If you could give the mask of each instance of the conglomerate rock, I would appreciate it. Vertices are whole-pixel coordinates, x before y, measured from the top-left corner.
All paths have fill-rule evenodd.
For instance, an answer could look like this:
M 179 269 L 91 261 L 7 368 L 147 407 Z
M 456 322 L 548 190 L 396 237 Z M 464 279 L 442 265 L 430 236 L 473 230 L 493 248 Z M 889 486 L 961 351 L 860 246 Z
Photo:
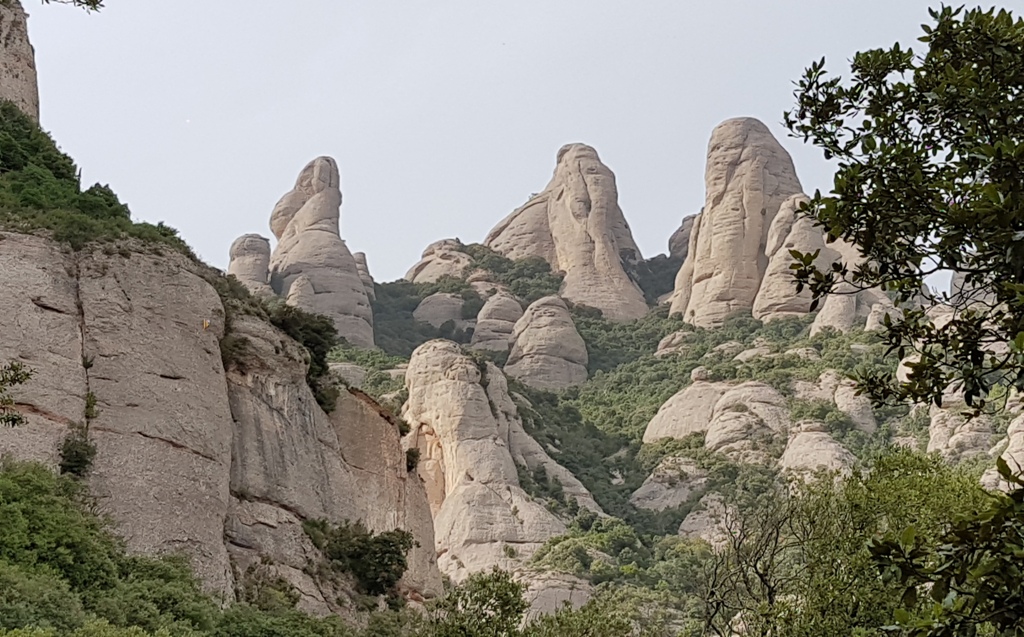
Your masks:
M 548 296 L 533 302 L 515 324 L 512 335 L 513 345 L 505 368 L 505 373 L 532 387 L 549 390 L 563 389 L 581 384 L 586 381 L 588 357 L 586 345 L 576 328 L 565 304 L 558 296 Z

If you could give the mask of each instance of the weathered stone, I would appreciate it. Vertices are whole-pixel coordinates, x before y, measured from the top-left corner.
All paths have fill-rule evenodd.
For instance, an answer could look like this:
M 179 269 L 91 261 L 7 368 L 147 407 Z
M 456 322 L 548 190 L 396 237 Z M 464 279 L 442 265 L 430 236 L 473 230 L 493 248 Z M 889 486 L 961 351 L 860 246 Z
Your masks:
M 804 421 L 795 425 L 779 463 L 780 469 L 791 473 L 798 477 L 807 478 L 819 471 L 823 471 L 847 475 L 857 459 L 828 433 L 828 429 L 823 423 L 812 421 Z
M 1024 470 L 1024 415 L 1019 415 L 1012 421 L 1008 427 L 1005 447 L 999 455 L 1014 473 L 1018 473 Z M 999 489 L 1009 491 L 1018 488 L 1002 479 L 994 466 L 986 471 L 981 480 L 983 485 L 989 489 Z
M 626 273 L 622 263 L 635 264 L 641 260 L 641 255 L 618 204 L 614 174 L 601 161 L 594 149 L 583 144 L 570 144 L 559 149 L 554 175 L 545 189 L 507 217 L 490 232 L 484 244 L 511 259 L 520 259 L 533 256 L 545 259 L 555 271 L 565 272 L 565 279 L 559 295 L 571 301 L 599 309 L 611 320 L 624 321 L 643 317 L 648 309 L 642 292 Z
M 670 456 L 662 460 L 640 488 L 631 495 L 630 503 L 639 508 L 656 511 L 677 507 L 687 502 L 706 487 L 708 482 L 708 472 L 700 467 L 692 460 L 687 458 Z
M 690 238 L 693 229 L 694 223 L 699 214 L 686 217 L 682 220 L 680 228 L 675 231 L 670 237 L 668 245 L 669 253 L 670 257 L 684 261 L 688 253 Z
M 422 345 L 413 353 L 406 378 L 409 397 L 403 409 L 403 417 L 413 429 L 403 443 L 421 453 L 417 471 L 424 481 L 434 518 L 436 547 L 442 572 L 459 582 L 471 573 L 497 566 L 511 570 L 520 567 L 548 539 L 565 531 L 565 525 L 542 505 L 533 501 L 519 486 L 517 464 L 530 471 L 539 469 L 562 482 L 567 494 L 585 507 L 600 511 L 582 484 L 552 460 L 524 431 L 501 371 L 490 363 L 483 370 L 451 341 L 436 340 Z M 505 551 L 510 544 L 515 551 Z
M 815 264 L 821 268 L 828 267 L 838 255 L 826 247 L 821 228 L 816 226 L 814 220 L 799 213 L 800 206 L 808 201 L 807 195 L 795 194 L 784 201 L 771 225 L 767 236 L 766 253 L 768 264 L 753 304 L 753 317 L 763 321 L 768 321 L 793 316 L 803 316 L 810 312 L 812 297 L 811 291 L 806 288 L 797 294 L 793 270 L 789 268 L 795 260 L 789 251 L 795 250 L 805 253 L 820 252 Z
M 431 325 L 436 328 L 450 321 L 457 327 L 462 327 L 465 323 L 462 314 L 462 308 L 465 301 L 458 295 L 448 293 L 438 292 L 423 299 L 413 312 L 413 317 L 417 320 Z
M 356 347 L 373 347 L 372 311 L 356 262 L 338 233 L 341 201 L 340 178 L 335 161 L 328 157 L 319 157 L 308 164 L 301 172 L 294 188 L 279 201 L 271 217 L 270 226 L 279 241 L 271 257 L 270 284 L 276 293 L 301 309 L 325 315 L 333 320 L 339 335 Z
M 457 239 L 443 239 L 429 245 L 422 254 L 421 260 L 408 271 L 404 278 L 410 282 L 419 283 L 432 283 L 444 277 L 460 277 L 465 274 L 465 270 L 472 262 L 472 256 L 462 251 L 464 245 Z
M 702 327 L 718 326 L 733 312 L 751 309 L 768 265 L 768 258 L 765 254 L 769 229 L 784 200 L 802 191 L 789 155 L 761 122 L 751 118 L 737 118 L 721 123 L 713 132 L 709 143 L 706 173 L 706 202 L 699 221 L 694 224 L 687 258 L 677 277 L 670 312 L 682 315 L 686 321 Z
M 704 432 L 708 430 L 716 403 L 729 388 L 727 384 L 696 381 L 673 396 L 660 407 L 657 413 L 648 424 L 643 437 L 643 443 L 653 443 L 665 438 L 682 439 L 693 433 Z
M 34 50 L 29 40 L 27 26 L 27 15 L 19 0 L 10 0 L 6 2 L 0 2 L 0 100 L 10 101 L 32 119 L 38 121 L 39 117 L 39 99 Z
M 658 358 L 675 354 L 683 354 L 690 350 L 689 344 L 698 336 L 694 332 L 681 330 L 673 333 L 666 336 L 660 341 L 654 354 Z
M 739 362 L 747 362 L 754 359 L 766 357 L 771 355 L 771 351 L 770 347 L 761 346 L 743 350 L 734 356 L 732 360 Z
M 365 380 L 367 375 L 367 370 L 361 366 L 353 363 L 343 362 L 339 363 L 329 363 L 329 372 L 335 378 L 340 380 L 351 387 L 359 388 Z
M 837 287 L 836 292 L 827 296 L 823 302 L 811 326 L 810 333 L 814 336 L 826 328 L 831 328 L 842 333 L 866 326 L 873 307 L 879 304 L 890 305 L 892 304 L 882 291 L 873 289 L 855 291 L 847 284 L 842 284 Z
M 530 386 L 550 390 L 562 389 L 586 382 L 588 357 L 586 345 L 577 331 L 564 302 L 556 296 L 549 296 L 538 300 L 528 307 L 522 317 L 516 322 L 513 332 L 513 345 L 505 369 L 507 374 Z
M 516 322 L 523 316 L 523 310 L 518 300 L 510 294 L 499 292 L 487 300 L 477 316 L 475 329 L 471 341 L 471 348 L 507 352 L 512 347 L 512 338 Z
M 737 341 L 728 341 L 713 348 L 706 353 L 703 358 L 707 359 L 718 358 L 731 358 L 735 356 L 746 349 L 746 346 Z
M 721 496 L 716 493 L 712 493 L 700 499 L 700 506 L 687 515 L 679 527 L 678 534 L 683 537 L 703 540 L 708 543 L 714 548 L 720 550 L 727 545 L 730 535 L 728 530 L 729 518 L 729 510 Z
M 820 360 L 821 357 L 819 352 L 815 348 L 809 347 L 805 347 L 803 348 L 795 348 L 784 351 L 784 355 L 790 355 L 795 356 L 803 360 L 813 361 Z
M 993 432 L 991 420 L 986 416 L 968 417 L 962 414 L 967 408 L 962 402 L 944 401 L 945 408 L 931 407 L 930 414 L 928 453 L 937 452 L 950 461 L 958 461 L 973 456 L 986 453 L 991 446 Z
M 362 252 L 356 252 L 353 255 L 358 271 L 359 277 L 364 287 L 368 299 L 372 301 L 376 299 L 375 288 L 375 282 L 369 270 L 366 255 Z
M 268 239 L 257 234 L 247 234 L 241 236 L 232 243 L 229 252 L 229 259 L 228 274 L 233 275 L 255 295 L 273 295 L 269 282 L 269 272 L 271 253 L 270 243 Z

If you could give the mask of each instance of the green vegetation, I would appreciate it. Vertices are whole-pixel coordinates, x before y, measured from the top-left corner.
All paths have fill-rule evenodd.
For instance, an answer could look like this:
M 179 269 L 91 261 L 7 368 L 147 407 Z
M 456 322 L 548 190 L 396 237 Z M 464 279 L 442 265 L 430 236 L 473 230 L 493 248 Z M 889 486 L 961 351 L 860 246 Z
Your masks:
M 332 525 L 325 520 L 308 520 L 303 523 L 303 528 L 313 543 L 323 554 L 331 571 L 341 574 L 348 574 L 354 577 L 360 591 L 372 596 L 384 595 L 395 596 L 397 583 L 408 567 L 406 555 L 414 545 L 413 535 L 401 529 L 373 534 L 361 522 Z
M 18 361 L 13 361 L 0 368 L 0 427 L 12 427 L 24 424 L 26 418 L 14 408 L 15 402 L 13 397 L 10 393 L 11 388 L 21 385 L 31 379 L 33 372 Z
M 510 292 L 526 305 L 547 296 L 557 294 L 561 286 L 563 276 L 551 272 L 551 266 L 541 257 L 530 257 L 514 261 L 480 244 L 463 245 L 462 251 L 470 255 L 473 259 L 467 270 L 466 274 L 476 270 L 484 270 L 491 273 L 493 282 L 507 286 Z
M 368 374 L 359 388 L 380 402 L 385 402 L 382 397 L 404 390 L 404 375 L 394 376 L 386 372 L 408 363 L 408 359 L 388 354 L 378 349 L 369 350 L 343 345 L 331 351 L 328 357 L 328 362 L 344 362 L 360 365 Z M 401 405 L 394 405 L 393 413 L 398 413 Z
M 1024 105 L 1020 98 L 1024 60 L 1024 21 L 1004 10 L 930 9 L 931 23 L 923 26 L 923 53 L 899 46 L 856 53 L 847 78 L 827 76 L 823 60 L 812 64 L 798 84 L 795 109 L 784 116 L 792 134 L 812 143 L 838 165 L 830 194 L 815 193 L 807 211 L 829 235 L 859 246 L 864 263 L 813 264 L 816 255 L 794 252 L 797 278 L 819 299 L 839 286 L 886 289 L 902 307 L 902 316 L 886 324 L 882 335 L 893 352 L 917 354 L 908 383 L 897 383 L 889 374 L 868 371 L 858 374 L 861 385 L 880 403 L 902 403 L 908 399 L 940 405 L 946 388 L 960 386 L 968 406 L 984 407 L 987 395 L 1002 384 L 1024 389 L 1024 191 L 1024 145 L 1019 124 L 1024 117 Z M 949 298 L 924 286 L 927 277 L 942 269 L 963 280 L 964 293 Z M 958 312 L 938 329 L 927 315 L 928 309 L 949 301 Z M 1008 343 L 1008 350 L 1000 351 L 996 346 Z
M 59 452 L 59 469 L 61 474 L 70 474 L 76 477 L 85 477 L 91 467 L 97 451 L 95 446 L 88 437 L 88 431 L 86 426 L 75 426 L 63 439 Z
M 46 234 L 78 251 L 91 243 L 133 239 L 157 248 L 161 246 L 176 250 L 194 259 L 192 251 L 178 236 L 176 231 L 163 224 L 132 223 L 128 209 L 107 186 L 97 184 L 83 191 L 80 182 L 78 169 L 70 158 L 59 150 L 51 138 L 10 102 L 0 102 L 0 229 L 19 232 Z
M 437 328 L 413 318 L 413 312 L 424 298 L 438 292 L 458 294 L 464 299 L 464 312 L 466 303 L 479 296 L 463 280 L 447 278 L 431 284 L 417 284 L 402 280 L 376 285 L 376 300 L 372 302 L 374 318 L 374 336 L 377 346 L 387 354 L 408 359 L 419 345 L 436 338 L 447 338 L 465 344 L 471 335 L 455 329 L 453 325 Z

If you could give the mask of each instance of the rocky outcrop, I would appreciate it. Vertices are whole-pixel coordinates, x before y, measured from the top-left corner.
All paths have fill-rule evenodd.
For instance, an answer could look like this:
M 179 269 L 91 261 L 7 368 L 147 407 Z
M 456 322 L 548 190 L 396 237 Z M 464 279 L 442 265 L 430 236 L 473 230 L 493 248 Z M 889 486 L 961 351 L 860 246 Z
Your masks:
M 586 381 L 588 356 L 585 342 L 578 333 L 564 302 L 556 296 L 549 296 L 538 300 L 529 306 L 523 315 L 515 324 L 512 335 L 513 345 L 504 372 L 532 387 L 549 390 L 557 390 L 581 384 Z
M 404 278 L 412 283 L 432 283 L 444 277 L 462 277 L 465 273 L 466 268 L 472 263 L 472 256 L 462 251 L 463 245 L 458 239 L 443 239 L 429 245 L 422 254 L 421 260 L 408 271 Z
M 0 431 L 0 453 L 57 465 L 60 443 L 74 426 L 86 425 L 97 452 L 87 483 L 102 513 L 109 515 L 131 551 L 146 553 L 184 552 L 191 556 L 198 575 L 208 588 L 233 597 L 237 574 L 268 556 L 303 595 L 302 608 L 326 613 L 335 602 L 324 598 L 302 570 L 316 555 L 300 528 L 303 518 L 363 520 L 373 531 L 405 527 L 427 548 L 434 543 L 429 508 L 421 480 L 407 472 L 395 422 L 367 398 L 344 391 L 330 417 L 321 410 L 305 382 L 306 356 L 299 344 L 255 317 L 234 316 L 231 337 L 245 343 L 239 362 L 225 371 L 218 341 L 226 328 L 222 301 L 208 279 L 216 274 L 176 254 L 117 252 L 69 253 L 43 238 L 0 233 L 0 266 L 7 275 L 0 283 L 0 295 L 11 312 L 0 316 L 0 360 L 19 360 L 36 372 L 30 382 L 16 390 L 17 407 L 29 420 L 24 426 Z M 440 576 L 430 549 L 412 552 L 404 588 L 416 597 L 440 593 Z M 87 412 L 87 396 L 96 406 Z
M 228 274 L 233 275 L 255 295 L 272 295 L 273 291 L 269 284 L 269 273 L 271 253 L 270 243 L 268 239 L 257 234 L 247 234 L 241 236 L 232 243 L 229 252 L 229 259 Z
M 848 474 L 856 461 L 855 457 L 829 434 L 827 426 L 823 423 L 814 421 L 803 421 L 795 425 L 789 437 L 787 445 L 779 462 L 780 469 L 796 477 L 807 478 L 820 471 L 843 475 Z
M 275 293 L 301 309 L 325 315 L 332 319 L 340 336 L 356 347 L 373 347 L 372 311 L 356 261 L 339 235 L 340 206 L 342 199 L 339 173 L 335 161 L 328 157 L 319 157 L 308 164 L 301 172 L 294 188 L 279 201 L 271 216 L 270 225 L 278 242 L 272 254 L 270 265 L 270 283 Z
M 699 213 L 684 218 L 679 228 L 670 236 L 668 244 L 669 256 L 678 260 L 684 261 L 688 253 L 690 239 L 695 221 L 699 217 Z
M 1012 472 L 1019 475 L 1024 469 L 1024 415 L 1018 415 L 1008 426 L 1005 447 L 999 455 L 1005 461 Z M 999 489 L 1009 491 L 1018 488 L 1002 479 L 995 467 L 991 467 L 982 477 L 982 485 L 989 489 Z
M 815 226 L 813 219 L 799 215 L 800 206 L 809 200 L 804 194 L 797 194 L 786 199 L 772 223 L 767 236 L 766 253 L 768 265 L 753 304 L 753 317 L 766 322 L 779 318 L 809 314 L 812 295 L 808 288 L 797 294 L 793 272 L 790 268 L 794 261 L 790 251 L 794 249 L 806 254 L 821 251 L 816 262 L 819 267 L 825 267 L 833 262 L 833 252 L 826 247 L 821 229 Z
M 532 256 L 545 259 L 555 271 L 563 272 L 565 277 L 560 295 L 570 301 L 599 309 L 611 320 L 622 321 L 643 317 L 648 309 L 642 292 L 626 273 L 622 263 L 635 264 L 641 260 L 641 255 L 619 206 L 614 173 L 602 163 L 593 147 L 582 144 L 568 144 L 558 151 L 554 174 L 547 187 L 502 221 L 486 236 L 485 245 L 513 260 Z
M 647 426 L 643 436 L 643 443 L 653 443 L 665 438 L 682 439 L 693 433 L 706 432 L 710 424 L 715 405 L 729 387 L 723 383 L 714 383 L 696 379 L 693 383 L 674 395 L 660 407 L 657 413 Z
M 670 311 L 698 326 L 709 327 L 721 324 L 734 311 L 751 309 L 768 265 L 766 250 L 769 230 L 783 202 L 789 197 L 802 191 L 789 155 L 761 122 L 750 118 L 730 119 L 716 127 L 709 142 L 706 175 L 706 203 L 699 219 L 694 222 L 687 258 L 677 277 Z
M 795 381 L 794 386 L 796 398 L 801 400 L 822 401 L 833 403 L 837 409 L 847 415 L 858 430 L 868 434 L 874 433 L 877 428 L 877 423 L 870 399 L 865 395 L 858 395 L 856 384 L 853 380 L 840 374 L 834 370 L 827 370 L 819 376 L 817 383 L 809 383 L 805 381 Z
M 834 293 L 828 295 L 821 304 L 820 308 L 811 326 L 811 335 L 815 335 L 826 328 L 830 328 L 843 333 L 858 328 L 863 328 L 867 326 L 873 310 L 876 306 L 891 307 L 892 303 L 882 291 L 873 289 L 863 290 L 855 290 L 848 284 L 840 284 Z
M 328 415 L 319 409 L 305 382 L 305 365 L 302 349 L 268 325 L 245 316 L 233 325 L 233 330 L 249 342 L 249 352 L 243 362 L 228 371 L 228 396 L 235 421 L 231 470 L 232 509 L 224 525 L 233 561 L 243 569 L 268 555 L 299 591 L 315 591 L 305 602 L 313 610 L 331 609 L 334 600 L 323 599 L 308 572 L 306 556 L 312 553 L 300 529 L 304 519 L 327 519 L 335 523 L 360 520 L 373 532 L 402 528 L 412 532 L 418 544 L 409 554 L 409 567 L 402 585 L 429 597 L 441 593 L 441 583 L 433 549 L 433 526 L 424 485 L 415 473 L 408 472 L 397 423 L 369 398 L 357 391 L 341 391 L 334 410 Z
M 654 355 L 659 358 L 672 355 L 680 355 L 689 352 L 691 348 L 691 344 L 698 336 L 692 331 L 679 330 L 664 337 L 659 342 Z
M 930 453 L 937 452 L 949 461 L 957 461 L 988 452 L 992 445 L 993 428 L 991 420 L 985 415 L 970 417 L 963 414 L 968 409 L 962 401 L 945 403 L 945 408 L 930 407 L 929 441 L 926 451 Z
M 459 295 L 448 293 L 438 292 L 423 299 L 413 312 L 413 317 L 417 320 L 431 325 L 436 328 L 450 321 L 457 326 L 462 327 L 464 323 L 462 312 L 464 301 Z
M 512 338 L 516 322 L 523 316 L 523 310 L 518 300 L 510 294 L 499 292 L 487 300 L 477 316 L 475 329 L 471 341 L 471 348 L 478 349 L 508 352 L 512 345 Z
M 708 484 L 709 474 L 707 470 L 700 467 L 695 461 L 688 458 L 670 456 L 662 460 L 640 488 L 631 494 L 630 503 L 639 508 L 656 511 L 677 507 L 689 501 L 704 490 Z
M 27 26 L 27 15 L 19 0 L 10 0 L 6 2 L 0 2 L 0 100 L 7 100 L 13 103 L 28 116 L 37 121 L 39 117 L 39 99 L 34 50 L 29 41 Z
M 419 347 L 412 355 L 405 381 L 409 396 L 401 414 L 412 429 L 403 444 L 419 450 L 418 473 L 424 480 L 433 516 L 438 563 L 443 572 L 458 582 L 471 573 L 497 566 L 510 570 L 518 569 L 548 539 L 565 531 L 564 523 L 524 492 L 519 483 L 517 466 L 531 471 L 542 470 L 551 478 L 561 482 L 567 495 L 581 506 L 600 512 L 589 493 L 568 471 L 556 464 L 524 430 L 515 404 L 509 395 L 504 375 L 492 364 L 478 365 L 450 341 L 434 340 Z
M 358 271 L 359 277 L 362 283 L 368 299 L 372 301 L 376 299 L 375 288 L 375 282 L 369 270 L 366 255 L 362 252 L 356 252 L 353 255 Z

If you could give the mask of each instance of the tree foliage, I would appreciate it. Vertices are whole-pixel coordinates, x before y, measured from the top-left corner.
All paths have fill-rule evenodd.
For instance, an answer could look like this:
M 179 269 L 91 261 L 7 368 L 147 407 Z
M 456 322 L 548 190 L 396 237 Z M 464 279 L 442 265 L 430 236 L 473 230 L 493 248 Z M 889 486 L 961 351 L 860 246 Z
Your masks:
M 814 264 L 817 254 L 794 253 L 797 279 L 819 299 L 827 294 L 877 286 L 889 292 L 903 310 L 898 320 L 887 321 L 883 334 L 893 352 L 916 355 L 908 383 L 898 384 L 889 374 L 861 374 L 860 385 L 877 401 L 925 400 L 939 405 L 949 387 L 960 388 L 968 405 L 980 408 L 995 385 L 1007 384 L 1024 390 L 1024 99 L 1024 22 L 1004 10 L 967 10 L 945 7 L 930 11 L 932 23 L 923 27 L 921 54 L 897 45 L 855 54 L 848 81 L 827 75 L 823 60 L 812 64 L 798 84 L 796 108 L 785 115 L 787 127 L 797 136 L 821 148 L 838 166 L 830 194 L 815 193 L 807 209 L 830 236 L 857 245 L 864 258 L 858 263 Z M 952 272 L 964 292 L 952 296 L 931 291 L 924 285 L 927 277 L 939 271 Z M 950 304 L 957 312 L 947 324 L 931 321 L 927 310 L 940 303 Z

